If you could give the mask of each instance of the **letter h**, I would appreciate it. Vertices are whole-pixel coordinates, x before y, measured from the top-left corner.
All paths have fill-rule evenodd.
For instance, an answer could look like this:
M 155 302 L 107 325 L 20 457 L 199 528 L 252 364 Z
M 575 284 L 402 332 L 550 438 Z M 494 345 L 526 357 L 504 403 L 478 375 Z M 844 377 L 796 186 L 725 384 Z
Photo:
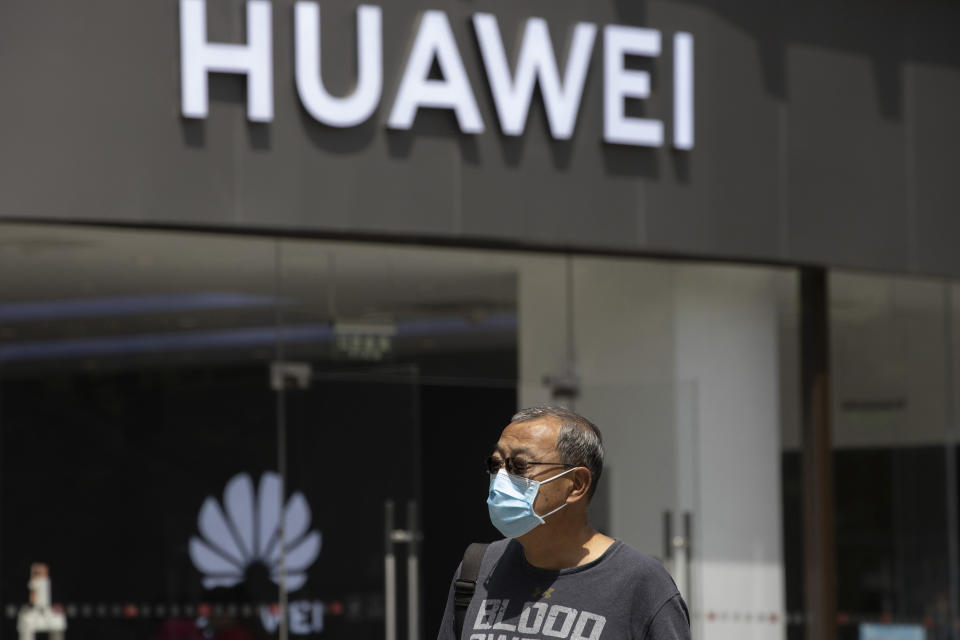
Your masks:
M 180 0 L 181 72 L 182 94 L 181 109 L 183 117 L 204 119 L 208 116 L 208 73 L 213 72 L 243 74 L 247 76 L 247 112 L 249 121 L 270 122 L 273 118 L 272 31 L 272 8 L 269 0 L 249 0 L 246 4 L 248 44 L 211 43 L 207 41 L 206 14 L 206 0 Z

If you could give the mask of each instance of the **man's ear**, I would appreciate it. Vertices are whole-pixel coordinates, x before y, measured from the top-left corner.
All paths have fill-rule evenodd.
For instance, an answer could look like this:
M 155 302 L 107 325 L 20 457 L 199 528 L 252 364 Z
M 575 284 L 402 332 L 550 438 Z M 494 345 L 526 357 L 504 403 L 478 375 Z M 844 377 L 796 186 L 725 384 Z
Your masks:
M 570 474 L 573 478 L 573 490 L 567 499 L 567 502 L 577 502 L 587 498 L 590 486 L 592 485 L 592 479 L 590 471 L 584 467 L 578 467 Z

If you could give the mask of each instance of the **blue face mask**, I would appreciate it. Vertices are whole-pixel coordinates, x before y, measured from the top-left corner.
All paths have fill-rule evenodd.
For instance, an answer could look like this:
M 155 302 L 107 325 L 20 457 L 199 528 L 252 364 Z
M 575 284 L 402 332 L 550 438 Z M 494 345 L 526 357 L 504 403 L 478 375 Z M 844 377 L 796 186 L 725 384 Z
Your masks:
M 510 474 L 503 469 L 490 478 L 490 485 L 487 503 L 491 522 L 504 536 L 514 538 L 524 535 L 544 522 L 544 518 L 555 513 L 567 505 L 565 503 L 541 517 L 534 512 L 533 505 L 541 485 L 560 477 L 575 469 L 571 468 L 544 481 L 538 481 Z

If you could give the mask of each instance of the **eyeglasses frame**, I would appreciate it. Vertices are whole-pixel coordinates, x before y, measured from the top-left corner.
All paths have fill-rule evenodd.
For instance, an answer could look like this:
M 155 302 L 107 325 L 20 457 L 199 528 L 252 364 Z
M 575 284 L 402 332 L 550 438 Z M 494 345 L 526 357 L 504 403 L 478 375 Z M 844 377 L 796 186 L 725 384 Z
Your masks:
M 522 473 L 514 473 L 514 465 L 513 463 L 514 457 L 510 456 L 502 458 L 499 469 L 506 469 L 509 474 L 522 476 Z M 563 466 L 569 468 L 575 468 L 582 465 L 559 462 L 551 462 L 529 461 L 522 459 L 525 465 L 544 465 Z M 495 475 L 495 473 L 491 473 L 490 469 L 492 468 L 494 458 L 491 456 L 486 459 L 487 464 L 487 468 L 486 472 L 490 475 Z

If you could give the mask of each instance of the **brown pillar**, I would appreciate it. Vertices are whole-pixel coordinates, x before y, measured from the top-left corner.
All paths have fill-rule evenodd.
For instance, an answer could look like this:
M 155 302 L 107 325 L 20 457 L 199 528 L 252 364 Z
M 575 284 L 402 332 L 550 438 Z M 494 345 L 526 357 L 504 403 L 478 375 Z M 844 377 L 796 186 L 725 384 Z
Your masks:
M 804 511 L 804 578 L 806 610 L 806 640 L 834 640 L 837 636 L 835 545 L 833 491 L 830 383 L 828 277 L 824 268 L 803 268 L 800 273 L 802 421 L 802 460 Z

